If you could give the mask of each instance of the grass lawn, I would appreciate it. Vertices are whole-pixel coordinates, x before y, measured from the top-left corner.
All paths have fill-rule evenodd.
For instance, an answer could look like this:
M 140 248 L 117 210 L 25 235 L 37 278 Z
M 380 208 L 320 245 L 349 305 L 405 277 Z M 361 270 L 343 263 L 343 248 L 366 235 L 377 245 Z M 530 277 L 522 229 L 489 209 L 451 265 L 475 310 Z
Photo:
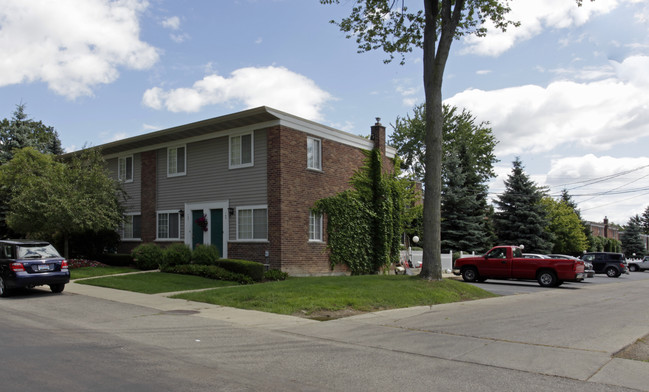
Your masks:
M 334 318 L 355 313 L 425 305 L 430 305 L 492 297 L 497 296 L 476 287 L 453 279 L 446 279 L 436 282 L 425 281 L 417 276 L 371 275 L 361 276 L 290 278 L 284 281 L 227 288 L 191 293 L 178 294 L 172 297 L 245 309 L 249 309 L 282 314 L 303 316 L 320 319 Z
M 77 279 L 93 277 L 126 273 L 139 271 L 138 269 L 127 267 L 115 267 L 108 266 L 104 267 L 90 267 L 72 268 L 70 269 L 71 279 Z
M 210 288 L 229 286 L 240 286 L 235 282 L 220 281 L 196 276 L 154 272 L 143 273 L 90 279 L 76 282 L 77 283 L 118 289 L 150 294 Z

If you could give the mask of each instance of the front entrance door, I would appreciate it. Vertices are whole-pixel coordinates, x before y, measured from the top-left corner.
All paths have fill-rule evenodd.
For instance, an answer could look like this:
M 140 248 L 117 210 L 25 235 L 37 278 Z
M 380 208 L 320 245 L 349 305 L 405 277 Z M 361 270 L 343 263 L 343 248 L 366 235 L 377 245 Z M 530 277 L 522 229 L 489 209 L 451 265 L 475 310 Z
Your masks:
M 223 249 L 223 209 L 210 209 L 210 242 L 218 249 L 220 258 L 224 256 Z
M 203 210 L 192 210 L 192 250 L 199 244 L 204 244 L 204 230 L 199 226 L 198 222 L 204 215 Z

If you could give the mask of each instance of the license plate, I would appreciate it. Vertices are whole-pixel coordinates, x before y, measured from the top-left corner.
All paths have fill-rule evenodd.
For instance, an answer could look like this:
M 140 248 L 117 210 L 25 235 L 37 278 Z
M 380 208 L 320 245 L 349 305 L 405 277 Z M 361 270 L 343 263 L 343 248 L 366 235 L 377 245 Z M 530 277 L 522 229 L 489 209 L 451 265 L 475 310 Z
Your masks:
M 51 267 L 49 264 L 41 264 L 40 266 L 39 264 L 37 270 L 40 271 L 50 271 Z

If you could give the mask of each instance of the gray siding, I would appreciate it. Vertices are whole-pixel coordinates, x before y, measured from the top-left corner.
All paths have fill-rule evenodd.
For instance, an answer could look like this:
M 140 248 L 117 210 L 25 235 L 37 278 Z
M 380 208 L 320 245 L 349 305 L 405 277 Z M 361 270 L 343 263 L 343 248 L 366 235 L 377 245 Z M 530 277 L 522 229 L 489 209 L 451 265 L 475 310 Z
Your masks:
M 175 210 L 183 208 L 185 203 L 193 203 L 223 201 L 228 201 L 231 208 L 247 205 L 267 205 L 267 134 L 265 130 L 254 131 L 254 166 L 245 168 L 229 169 L 228 163 L 229 155 L 229 137 L 219 137 L 186 145 L 186 176 L 167 177 L 167 149 L 158 149 L 157 154 L 157 210 Z M 229 225 L 230 239 L 236 238 L 235 219 L 228 219 Z
M 140 212 L 141 198 L 141 159 L 140 154 L 133 154 L 133 182 L 122 183 L 122 187 L 127 195 L 124 205 L 126 212 Z M 107 161 L 107 169 L 111 178 L 117 180 L 118 166 L 118 158 L 113 158 L 108 160 Z

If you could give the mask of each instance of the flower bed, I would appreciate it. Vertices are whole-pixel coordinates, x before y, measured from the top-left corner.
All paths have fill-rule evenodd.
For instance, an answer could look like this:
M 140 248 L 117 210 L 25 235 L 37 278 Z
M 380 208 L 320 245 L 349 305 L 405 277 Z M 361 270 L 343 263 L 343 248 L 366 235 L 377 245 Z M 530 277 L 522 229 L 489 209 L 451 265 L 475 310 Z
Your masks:
M 79 259 L 70 259 L 72 260 L 67 260 L 68 264 L 68 266 L 70 269 L 86 267 L 107 267 L 107 265 L 96 261 Z

